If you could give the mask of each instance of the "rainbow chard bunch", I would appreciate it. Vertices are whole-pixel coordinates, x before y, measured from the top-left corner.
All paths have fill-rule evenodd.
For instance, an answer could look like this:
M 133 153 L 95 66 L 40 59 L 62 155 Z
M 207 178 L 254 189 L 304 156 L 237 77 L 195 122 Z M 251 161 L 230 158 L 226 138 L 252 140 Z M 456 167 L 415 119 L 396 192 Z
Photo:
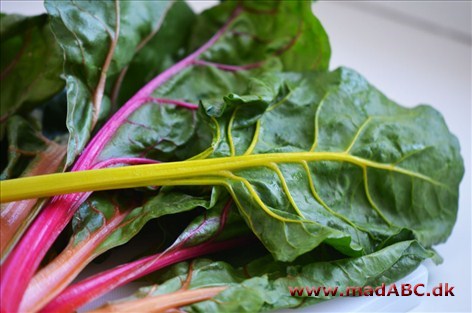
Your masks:
M 118 287 L 139 279 L 145 286 L 130 297 L 96 308 L 97 312 L 129 311 L 252 312 L 310 305 L 330 297 L 291 297 L 287 286 L 319 285 L 344 286 L 372 286 L 395 281 L 413 270 L 425 259 L 441 260 L 431 247 L 447 239 L 456 219 L 459 185 L 464 171 L 458 143 L 437 111 L 424 105 L 409 109 L 394 103 L 353 70 L 342 68 L 328 72 L 330 48 L 327 36 L 307 1 L 254 2 L 227 1 L 197 15 L 182 1 L 44 1 L 48 14 L 31 18 L 1 14 L 1 135 L 2 139 L 1 226 L 1 312 L 72 312 Z M 116 262 L 91 274 L 82 273 L 94 262 L 109 258 Z

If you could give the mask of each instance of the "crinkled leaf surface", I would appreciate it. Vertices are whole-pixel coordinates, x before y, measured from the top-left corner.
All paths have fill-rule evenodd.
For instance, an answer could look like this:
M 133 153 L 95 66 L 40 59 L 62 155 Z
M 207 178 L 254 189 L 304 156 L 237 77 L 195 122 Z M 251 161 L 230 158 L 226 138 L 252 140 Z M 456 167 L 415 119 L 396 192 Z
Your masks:
M 248 229 L 241 225 L 241 219 L 234 204 L 230 202 L 231 198 L 227 192 L 219 188 L 169 188 L 165 187 L 155 192 L 154 196 L 147 196 L 143 193 L 134 191 L 118 192 L 101 192 L 95 193 L 79 208 L 72 221 L 75 245 L 87 239 L 106 224 L 111 224 L 113 219 L 120 219 L 114 228 L 102 241 L 94 253 L 98 254 L 125 243 L 135 236 L 149 220 L 161 217 L 190 211 L 198 208 L 203 209 L 187 226 L 176 223 L 184 229 L 174 244 L 185 241 L 188 246 L 204 241 L 217 232 L 223 210 L 226 210 L 225 216 L 233 231 L 225 231 L 230 237 L 237 233 L 244 232 Z M 197 228 L 198 232 L 194 233 Z
M 220 184 L 226 186 L 239 206 L 241 214 L 254 232 L 278 260 L 291 260 L 325 242 L 345 254 L 354 256 L 370 253 L 394 242 L 415 238 L 427 247 L 446 239 L 454 225 L 457 208 L 457 187 L 462 176 L 463 168 L 456 139 L 449 132 L 439 114 L 428 106 L 406 109 L 389 100 L 356 73 L 345 68 L 331 73 L 279 74 L 272 72 L 253 79 L 246 90 L 247 96 L 230 95 L 221 100 L 214 98 L 203 99 L 198 123 L 207 126 L 197 127 L 196 138 L 211 138 L 208 125 L 215 127 L 213 141 L 203 140 L 214 151 L 212 157 L 239 155 L 263 155 L 252 167 L 232 171 L 213 173 L 207 177 L 199 177 L 200 184 Z M 189 85 L 176 83 L 163 97 L 181 93 Z M 276 161 L 264 161 L 266 155 L 273 155 Z M 443 223 L 435 223 L 438 217 Z
M 430 107 L 424 105 L 409 109 L 400 106 L 388 99 L 358 74 L 351 70 L 343 68 L 327 74 L 274 74 L 254 80 L 248 91 L 251 96 L 230 95 L 219 101 L 203 103 L 209 117 L 201 123 L 216 125 L 213 157 L 241 155 L 263 155 L 248 167 L 238 170 L 214 173 L 199 180 L 202 184 L 221 184 L 228 188 L 247 223 L 277 259 L 286 261 L 291 260 L 325 242 L 348 255 L 359 255 L 372 252 L 389 243 L 416 237 L 423 245 L 428 246 L 444 241 L 450 233 L 456 217 L 457 209 L 458 186 L 464 171 L 457 140 L 448 130 L 441 115 Z
M 242 7 L 237 8 L 238 2 L 224 2 L 198 16 L 191 38 L 191 50 L 197 49 L 219 30 L 229 19 L 231 22 L 215 43 L 210 46 L 195 60 L 196 64 L 180 72 L 154 92 L 153 96 L 185 100 L 196 103 L 205 99 L 220 98 L 230 92 L 239 93 L 247 88 L 247 80 L 262 71 L 271 71 L 307 69 L 323 70 L 327 68 L 330 55 L 330 48 L 326 33 L 312 13 L 308 3 L 295 1 L 266 2 L 267 7 L 259 15 L 254 11 L 261 3 L 256 1 L 245 1 Z M 303 58 L 297 49 L 306 49 Z M 225 66 L 235 66 L 232 68 L 225 68 Z
M 167 294 L 172 295 L 183 288 L 194 289 L 200 289 L 219 286 L 227 286 L 228 288 L 210 300 L 183 307 L 185 312 L 255 312 L 310 305 L 331 298 L 329 297 L 291 297 L 289 291 L 289 287 L 317 286 L 338 286 L 340 292 L 349 286 L 377 286 L 383 283 L 391 283 L 413 271 L 425 258 L 431 257 L 432 253 L 424 249 L 415 241 L 406 241 L 394 244 L 376 252 L 364 256 L 328 261 L 317 261 L 314 254 L 291 263 L 274 262 L 270 255 L 250 262 L 242 268 L 234 268 L 229 263 L 211 261 L 207 259 L 197 259 L 190 264 L 186 262 L 178 264 L 163 273 L 162 277 L 173 277 L 165 281 L 158 281 L 159 285 L 143 288 L 133 296 L 121 300 L 125 302 L 143 298 Z M 189 284 L 185 288 L 183 284 L 191 272 Z M 119 301 L 111 305 L 119 305 Z M 165 297 L 160 299 L 165 302 Z
M 59 48 L 56 43 L 48 24 L 46 15 L 28 17 L 17 15 L 8 15 L 1 13 L 0 18 L 0 79 L 1 83 L 0 102 L 0 123 L 0 140 L 3 136 L 7 119 L 14 114 L 22 110 L 27 110 L 59 92 L 64 84 L 60 76 L 62 72 L 62 59 Z
M 75 157 L 86 144 L 95 125 L 100 118 L 106 116 L 110 109 L 110 100 L 109 95 L 105 93 L 109 77 L 115 77 L 128 65 L 139 48 L 143 45 L 158 32 L 164 18 L 173 2 L 165 1 L 119 1 L 46 1 L 45 5 L 51 17 L 51 25 L 57 40 L 64 51 L 65 61 L 65 77 L 67 85 L 68 107 L 67 125 L 71 135 L 69 143 L 67 164 L 71 164 Z M 156 54 L 156 58 L 162 57 Z

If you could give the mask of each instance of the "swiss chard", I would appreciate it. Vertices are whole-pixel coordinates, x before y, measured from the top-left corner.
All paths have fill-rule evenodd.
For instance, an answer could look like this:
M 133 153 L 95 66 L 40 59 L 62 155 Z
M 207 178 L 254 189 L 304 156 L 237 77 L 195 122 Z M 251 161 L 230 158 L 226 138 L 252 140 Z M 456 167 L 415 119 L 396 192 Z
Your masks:
M 423 259 L 436 256 L 428 249 L 448 238 L 457 214 L 458 187 L 464 170 L 456 138 L 449 131 L 439 113 L 427 106 L 406 109 L 391 101 L 358 74 L 344 67 L 327 73 L 330 51 L 327 36 L 306 1 L 255 2 L 224 2 L 197 16 L 182 2 L 112 2 L 45 1 L 54 34 L 63 51 L 68 108 L 67 125 L 70 132 L 67 160 L 70 173 L 16 179 L 0 182 L 3 202 L 52 196 L 17 245 L 1 263 L 1 312 L 36 311 L 71 311 L 114 288 L 160 269 L 156 282 L 162 285 L 144 291 L 149 297 L 139 295 L 101 310 L 144 309 L 200 311 L 258 311 L 312 304 L 321 299 L 288 297 L 288 285 L 361 285 L 395 281 L 415 268 Z M 72 284 L 72 280 L 93 258 L 132 239 L 150 219 L 173 218 L 172 225 L 163 225 L 175 242 L 146 256 Z M 48 264 L 36 271 L 43 257 L 70 221 L 72 228 L 69 244 Z M 24 168 L 25 155 L 12 149 L 5 178 L 17 177 Z M 15 127 L 29 128 L 14 117 L 8 132 L 11 142 L 15 142 Z M 166 271 L 167 266 L 213 253 L 212 260 L 197 260 L 189 266 L 183 262 Z M 239 246 L 257 241 L 250 256 L 239 255 Z M 135 188 L 127 191 L 111 191 L 92 195 L 92 191 L 119 189 Z M 180 236 L 173 237 L 171 228 L 184 229 Z M 192 215 L 193 221 L 180 220 L 181 213 Z M 35 153 L 48 150 L 40 141 Z M 29 143 L 19 138 L 18 147 Z
M 456 139 L 448 132 L 443 120 L 434 110 L 426 106 L 408 109 L 399 106 L 386 98 L 352 70 L 341 69 L 328 74 L 281 75 L 280 89 L 276 89 L 270 102 L 265 102 L 255 95 L 241 97 L 233 95 L 207 106 L 207 117 L 202 117 L 202 123 L 213 125 L 216 141 L 213 154 L 205 160 L 193 160 L 87 172 L 69 173 L 57 177 L 31 178 L 32 186 L 41 186 L 27 193 L 40 193 L 45 184 L 36 185 L 35 181 L 69 181 L 69 186 L 51 188 L 41 195 L 86 190 L 95 190 L 152 185 L 224 185 L 232 195 L 246 221 L 274 255 L 281 260 L 290 260 L 326 241 L 344 253 L 354 255 L 371 251 L 397 235 L 401 237 L 411 231 L 422 244 L 429 246 L 443 241 L 451 231 L 457 208 L 457 188 L 461 178 L 463 167 Z M 80 177 L 94 177 L 93 183 L 89 183 Z M 16 191 L 15 181 L 5 186 Z M 435 227 L 438 216 L 442 218 L 442 224 Z M 434 126 L 425 132 L 424 124 Z M 314 236 L 310 241 L 302 240 L 306 236 Z M 278 128 L 269 127 L 279 120 Z M 279 229 L 275 234 L 266 229 Z M 338 112 L 350 112 L 342 116 Z
M 220 185 L 226 187 L 239 208 L 242 217 L 276 259 L 288 262 L 326 242 L 344 254 L 354 257 L 372 253 L 393 243 L 415 238 L 426 247 L 442 241 L 449 233 L 455 220 L 458 184 L 463 170 L 456 140 L 447 130 L 441 117 L 431 108 L 424 106 L 412 109 L 402 108 L 386 98 L 351 70 L 341 69 L 331 73 L 275 75 L 280 81 L 272 84 L 279 87 L 260 95 L 239 96 L 232 94 L 217 102 L 203 103 L 206 114 L 199 114 L 199 123 L 212 124 L 214 136 L 212 154 L 206 160 L 194 160 L 63 174 L 56 177 L 30 178 L 47 185 L 47 179 L 56 182 L 60 179 L 68 180 L 71 187 L 51 188 L 57 192 L 63 192 L 157 185 Z M 270 128 L 274 120 L 281 120 L 282 114 L 290 126 Z M 348 112 L 349 123 L 343 123 L 342 115 L 330 120 L 332 112 Z M 261 78 L 252 83 L 249 91 L 259 90 L 265 81 Z M 440 229 L 431 227 L 438 216 L 444 217 Z M 424 195 L 434 194 L 435 202 L 424 201 Z M 398 194 L 399 186 L 405 186 L 410 192 Z M 433 130 L 424 131 L 423 124 L 434 125 Z M 12 180 L 3 187 L 15 188 Z M 391 201 L 384 200 L 391 194 L 395 196 Z M 33 193 L 41 192 L 43 188 L 36 188 Z M 373 185 L 372 181 L 383 180 Z M 379 144 L 383 150 L 376 150 Z M 202 132 L 210 130 L 202 127 Z M 87 183 L 92 178 L 93 184 Z

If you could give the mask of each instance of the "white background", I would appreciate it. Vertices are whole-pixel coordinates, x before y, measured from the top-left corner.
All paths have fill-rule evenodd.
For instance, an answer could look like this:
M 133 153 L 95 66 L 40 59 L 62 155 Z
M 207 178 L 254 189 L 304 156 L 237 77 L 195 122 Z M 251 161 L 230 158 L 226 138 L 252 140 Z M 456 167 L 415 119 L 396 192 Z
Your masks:
M 341 65 L 350 67 L 358 71 L 393 100 L 407 106 L 412 106 L 422 103 L 430 104 L 443 114 L 452 132 L 459 138 L 465 163 L 466 173 L 461 185 L 458 221 L 447 243 L 437 246 L 437 250 L 444 258 L 444 263 L 438 266 L 428 264 L 430 286 L 443 281 L 455 286 L 455 297 L 427 297 L 413 312 L 471 312 L 471 190 L 471 158 L 472 48 L 471 1 L 392 1 L 364 2 L 322 1 L 313 5 L 315 13 L 322 22 L 330 37 L 332 48 L 331 69 Z M 44 11 L 40 1 L 7 1 L 1 0 L 1 10 L 5 12 L 14 12 L 26 14 L 36 14 Z M 214 1 L 195 1 L 191 3 L 195 9 L 200 10 L 215 3 Z M 310 308 L 303 311 L 309 312 Z

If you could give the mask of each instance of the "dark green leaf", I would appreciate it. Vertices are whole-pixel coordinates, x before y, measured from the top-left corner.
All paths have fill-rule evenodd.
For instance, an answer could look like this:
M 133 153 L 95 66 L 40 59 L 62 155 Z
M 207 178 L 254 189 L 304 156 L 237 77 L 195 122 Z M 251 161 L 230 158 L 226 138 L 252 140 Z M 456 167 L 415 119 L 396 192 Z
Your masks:
M 103 160 L 119 156 L 138 156 L 161 160 L 182 159 L 195 155 L 195 151 L 205 150 L 211 137 L 198 138 L 199 134 L 194 134 L 195 117 L 191 117 L 190 113 L 184 109 L 161 108 L 157 103 L 165 103 L 170 100 L 196 104 L 202 102 L 207 111 L 211 110 L 211 103 L 229 93 L 244 93 L 247 89 L 247 83 L 251 77 L 263 72 L 279 71 L 283 69 L 312 68 L 314 58 L 320 51 L 319 46 L 326 52 L 319 55 L 322 65 L 318 69 L 324 69 L 329 59 L 329 46 L 325 33 L 311 12 L 310 6 L 302 3 L 285 4 L 281 2 L 270 12 L 259 17 L 249 6 L 257 4 L 248 2 L 226 31 L 221 33 L 221 37 L 202 54 L 195 57 L 194 64 L 184 68 L 153 92 L 154 99 L 143 103 L 120 128 L 98 160 Z M 191 39 L 200 45 L 215 33 L 228 20 L 235 9 L 234 3 L 224 3 L 200 16 Z M 158 40 L 165 40 L 169 34 L 172 24 L 171 17 L 181 11 L 191 17 L 186 8 L 175 5 L 170 11 L 160 31 L 146 47 L 138 53 L 131 63 L 129 69 L 138 71 L 155 62 L 150 62 L 150 52 L 155 47 L 160 47 Z M 292 27 L 279 27 L 282 17 L 291 23 Z M 300 58 L 298 49 L 303 45 L 307 58 Z M 127 79 L 136 81 L 136 74 L 127 73 Z M 241 99 L 241 101 L 250 101 L 254 104 L 260 95 L 253 99 Z M 280 43 L 268 45 L 269 37 Z M 226 65 L 237 67 L 229 70 L 220 67 Z M 176 45 L 171 47 L 166 53 L 177 50 Z M 197 49 L 199 45 L 193 44 L 191 50 Z M 181 43 L 185 37 L 179 37 L 177 41 Z M 252 63 L 254 68 L 244 68 Z M 163 69 L 161 62 L 157 68 Z M 305 42 L 310 41 L 313 45 L 309 45 Z M 301 21 L 298 12 L 303 16 Z M 143 73 L 150 72 L 143 69 Z M 130 86 L 135 83 L 126 83 Z
M 198 207 L 207 207 L 209 203 L 208 199 L 204 196 L 195 196 L 175 191 L 170 190 L 166 191 L 161 191 L 158 195 L 147 202 L 142 206 L 137 207 L 130 211 L 114 232 L 110 234 L 97 250 L 101 251 L 105 251 L 111 248 L 125 243 L 135 236 L 148 221 L 165 215 L 175 214 L 192 210 Z
M 61 90 L 64 84 L 60 76 L 62 72 L 62 58 L 59 49 L 49 28 L 46 15 L 27 17 L 16 15 L 2 15 L 0 17 L 0 78 L 1 82 L 0 103 L 1 114 L 0 139 L 2 138 L 7 119 L 12 115 L 22 110 L 27 110 L 49 98 Z

